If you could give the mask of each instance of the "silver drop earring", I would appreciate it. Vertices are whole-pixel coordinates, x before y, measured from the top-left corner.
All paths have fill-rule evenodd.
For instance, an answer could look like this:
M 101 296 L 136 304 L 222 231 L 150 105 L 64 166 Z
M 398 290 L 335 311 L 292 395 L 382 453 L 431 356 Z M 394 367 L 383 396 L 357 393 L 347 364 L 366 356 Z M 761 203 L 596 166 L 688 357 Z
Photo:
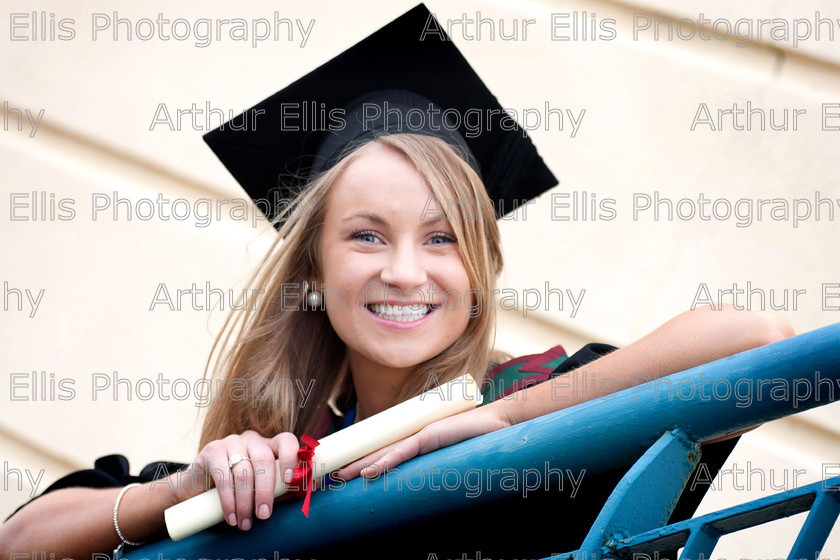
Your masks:
M 318 291 L 312 291 L 307 294 L 307 302 L 310 309 L 319 309 L 321 305 L 322 299 L 322 294 Z
M 316 289 L 317 284 L 313 281 L 311 290 L 308 283 L 307 286 L 306 302 L 309 309 L 316 310 L 320 310 L 322 302 L 322 295 L 320 291 Z

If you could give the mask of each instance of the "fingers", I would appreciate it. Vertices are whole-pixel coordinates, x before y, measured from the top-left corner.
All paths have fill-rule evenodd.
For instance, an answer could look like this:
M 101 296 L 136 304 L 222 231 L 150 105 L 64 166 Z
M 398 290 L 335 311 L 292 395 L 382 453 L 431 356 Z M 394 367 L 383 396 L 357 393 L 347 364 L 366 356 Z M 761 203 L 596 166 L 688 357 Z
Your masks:
M 271 514 L 274 497 L 274 488 L 276 476 L 275 454 L 261 437 L 260 440 L 249 444 L 248 451 L 254 473 L 253 497 L 254 501 L 253 510 L 258 519 L 267 519 Z
M 360 475 L 360 472 L 368 466 L 373 464 L 381 458 L 392 448 L 399 444 L 392 444 L 350 464 L 334 472 L 335 478 L 345 481 L 350 480 Z
M 256 486 L 257 506 L 257 512 L 260 519 L 266 519 L 260 515 L 264 505 L 269 516 L 273 510 L 274 492 L 276 481 L 276 476 L 284 477 L 286 471 L 295 467 L 298 463 L 297 454 L 299 447 L 297 437 L 290 433 L 282 433 L 267 441 L 267 445 L 272 455 L 272 477 L 258 477 Z M 277 465 L 274 464 L 274 458 L 277 458 Z
M 387 450 L 381 457 L 374 459 L 372 463 L 368 463 L 358 474 L 365 478 L 373 478 L 377 477 L 387 470 L 396 466 L 416 456 L 420 453 L 420 438 L 417 436 L 413 436 L 385 449 Z
M 415 435 L 381 449 L 341 469 L 335 473 L 337 477 L 345 481 L 360 476 L 367 478 L 376 478 L 386 471 L 420 454 L 423 436 L 419 433 Z
M 419 455 L 431 452 L 439 448 L 456 443 L 474 435 L 460 427 L 462 421 L 461 414 L 430 424 L 417 433 L 405 439 L 385 447 L 376 452 L 337 471 L 335 475 L 343 480 L 348 480 L 358 476 L 366 478 L 375 478 L 387 471 Z
M 251 515 L 253 509 L 254 491 L 254 469 L 248 449 L 249 445 L 244 433 L 240 438 L 234 436 L 231 441 L 232 445 L 228 449 L 228 464 L 231 474 L 231 480 L 228 491 L 233 494 L 235 506 L 235 517 L 229 519 L 229 524 L 238 526 L 243 530 L 249 530 L 252 524 Z
M 243 530 L 249 530 L 253 524 L 253 518 L 267 519 L 273 511 L 274 491 L 277 474 L 276 459 L 280 459 L 280 465 L 292 469 L 297 463 L 298 440 L 292 433 L 281 434 L 270 440 L 252 431 L 247 431 L 240 435 L 233 435 L 210 443 L 199 453 L 194 465 L 195 471 L 208 473 L 217 490 L 225 521 L 231 526 L 237 526 Z
M 230 482 L 232 475 L 230 471 L 228 446 L 235 444 L 235 436 L 230 436 L 222 440 L 218 440 L 211 442 L 204 447 L 196 458 L 195 463 L 198 470 L 202 470 L 209 476 L 217 490 L 225 520 L 230 526 L 235 526 L 238 522 L 235 511 L 236 502 Z

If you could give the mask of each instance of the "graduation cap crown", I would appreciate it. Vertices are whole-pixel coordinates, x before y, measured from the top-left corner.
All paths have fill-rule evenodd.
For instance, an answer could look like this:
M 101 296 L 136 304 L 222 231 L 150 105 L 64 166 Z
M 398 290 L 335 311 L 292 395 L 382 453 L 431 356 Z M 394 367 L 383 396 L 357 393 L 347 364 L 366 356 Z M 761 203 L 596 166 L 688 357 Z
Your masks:
M 295 194 L 305 179 L 334 165 L 347 150 L 378 135 L 405 132 L 436 135 L 455 147 L 480 174 L 499 217 L 558 183 L 540 157 L 528 136 L 504 110 L 422 3 L 394 21 L 246 112 L 259 117 L 257 126 L 247 130 L 231 125 L 237 118 L 206 134 L 204 140 L 253 199 L 269 200 L 268 219 L 275 220 L 281 201 Z

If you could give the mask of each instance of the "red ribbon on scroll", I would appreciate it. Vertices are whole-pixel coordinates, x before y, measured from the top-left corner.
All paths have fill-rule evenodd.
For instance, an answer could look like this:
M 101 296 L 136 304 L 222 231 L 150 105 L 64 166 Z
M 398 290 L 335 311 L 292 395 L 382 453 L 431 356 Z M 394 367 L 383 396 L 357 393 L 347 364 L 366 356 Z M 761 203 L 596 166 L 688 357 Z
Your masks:
M 290 488 L 296 488 L 293 492 L 296 496 L 305 498 L 302 510 L 306 517 L 308 517 L 312 487 L 314 482 L 312 479 L 313 467 L 312 462 L 314 455 L 314 450 L 319 444 L 319 442 L 307 434 L 300 437 L 304 444 L 299 450 L 297 455 L 300 462 L 294 470 L 292 479 L 290 483 Z

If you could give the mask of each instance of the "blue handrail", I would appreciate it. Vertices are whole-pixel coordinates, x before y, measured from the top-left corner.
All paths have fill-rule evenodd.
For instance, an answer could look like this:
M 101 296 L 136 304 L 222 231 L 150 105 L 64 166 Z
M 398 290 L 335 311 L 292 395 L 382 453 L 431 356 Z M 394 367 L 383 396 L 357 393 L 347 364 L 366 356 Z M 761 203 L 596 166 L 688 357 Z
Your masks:
M 721 510 L 699 517 L 657 528 L 612 542 L 606 546 L 607 552 L 582 549 L 571 553 L 551 557 L 551 560 L 590 560 L 604 556 L 613 559 L 633 558 L 642 560 L 654 557 L 659 550 L 684 547 L 680 560 L 711 558 L 714 546 L 722 536 L 806 511 L 810 512 L 788 557 L 792 559 L 817 558 L 820 550 L 840 513 L 840 477 L 835 477 L 805 486 Z
M 547 468 L 595 476 L 633 463 L 665 434 L 679 433 L 686 442 L 700 443 L 730 435 L 768 421 L 840 399 L 840 323 L 729 357 L 464 442 L 412 460 L 375 480 L 352 480 L 339 490 L 321 490 L 313 495 L 308 519 L 302 515 L 298 501 L 278 504 L 270 520 L 259 522 L 248 533 L 220 526 L 178 542 L 162 541 L 130 553 L 128 558 L 205 558 L 209 557 L 270 558 L 276 551 L 283 557 L 301 556 L 314 544 L 328 546 L 417 522 L 429 516 L 504 499 L 512 495 L 502 478 L 489 476 L 493 469 L 507 468 L 521 473 L 523 484 L 531 471 L 545 474 Z M 483 476 L 481 493 L 472 492 L 466 478 L 473 472 Z M 417 489 L 422 474 L 424 483 Z

